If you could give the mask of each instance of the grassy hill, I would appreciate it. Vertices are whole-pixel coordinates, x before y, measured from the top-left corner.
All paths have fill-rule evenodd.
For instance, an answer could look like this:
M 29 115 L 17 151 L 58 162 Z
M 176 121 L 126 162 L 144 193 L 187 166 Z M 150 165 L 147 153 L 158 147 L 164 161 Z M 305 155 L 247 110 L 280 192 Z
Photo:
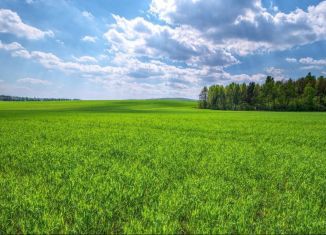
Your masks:
M 0 231 L 7 233 L 199 233 L 322 233 L 326 230 L 326 124 L 326 113 L 298 113 L 213 111 L 196 109 L 196 102 L 177 100 L 132 100 L 128 101 L 78 101 L 56 102 L 0 102 Z

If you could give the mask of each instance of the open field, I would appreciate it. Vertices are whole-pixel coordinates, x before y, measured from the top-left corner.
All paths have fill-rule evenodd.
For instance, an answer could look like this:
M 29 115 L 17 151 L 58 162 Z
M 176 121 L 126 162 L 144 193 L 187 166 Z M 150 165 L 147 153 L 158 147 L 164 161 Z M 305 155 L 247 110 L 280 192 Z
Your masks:
M 101 233 L 106 232 L 145 233 L 326 233 L 326 113 L 241 112 L 201 110 L 195 108 L 196 102 L 165 100 L 149 100 L 145 101 L 84 101 L 62 102 L 0 102 L 0 233 Z

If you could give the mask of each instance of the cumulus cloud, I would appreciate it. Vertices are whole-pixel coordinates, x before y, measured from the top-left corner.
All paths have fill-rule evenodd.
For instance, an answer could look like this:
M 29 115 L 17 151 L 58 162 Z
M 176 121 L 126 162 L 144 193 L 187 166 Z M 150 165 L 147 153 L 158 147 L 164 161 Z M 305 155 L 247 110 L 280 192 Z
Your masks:
M 188 25 L 201 30 L 205 30 L 222 26 L 226 23 L 232 23 L 240 16 L 251 10 L 256 12 L 260 6 L 260 1 L 256 0 L 251 1 L 235 0 L 224 1 L 220 0 L 197 0 L 193 1 L 179 0 L 172 0 L 168 1 L 162 0 L 153 0 L 150 7 L 150 11 L 164 21 L 170 24 Z
M 286 58 L 286 61 L 290 63 L 299 63 L 306 66 L 304 66 L 300 68 L 306 70 L 317 69 L 321 69 L 326 66 L 326 59 L 315 59 L 311 57 L 305 57 L 303 58 L 298 59 L 294 58 Z
M 38 63 L 46 68 L 62 71 L 66 73 L 72 73 L 88 79 L 94 82 L 95 77 L 97 82 L 108 84 L 115 88 L 120 85 L 127 84 L 130 89 L 130 86 L 137 87 L 141 90 L 146 87 L 155 87 L 156 95 L 163 91 L 177 91 L 180 93 L 172 93 L 186 96 L 188 97 L 198 93 L 201 87 L 205 85 L 218 83 L 225 84 L 235 81 L 240 82 L 247 82 L 251 80 L 258 81 L 262 75 L 258 74 L 252 76 L 243 74 L 237 75 L 233 75 L 224 71 L 223 68 L 209 66 L 193 67 L 186 67 L 167 64 L 158 60 L 142 61 L 125 53 L 117 53 L 112 60 L 112 64 L 107 66 L 102 66 L 98 64 L 89 64 L 84 62 L 94 60 L 87 57 L 74 58 L 74 61 L 66 61 L 51 53 L 39 51 L 29 51 L 19 44 L 15 42 L 10 44 L 1 44 L 0 48 L 9 52 L 12 56 L 27 59 Z M 164 89 L 159 92 L 157 89 Z
M 19 43 L 15 42 L 7 44 L 3 44 L 1 40 L 0 41 L 0 49 L 2 49 L 8 51 L 20 50 L 24 49 Z
M 17 37 L 21 37 L 33 40 L 43 39 L 45 37 L 54 37 L 54 33 L 51 31 L 43 31 L 39 29 L 24 23 L 16 12 L 14 12 L 8 9 L 0 9 L 0 33 L 8 33 L 16 35 Z
M 306 70 L 319 70 L 323 69 L 326 65 L 326 59 L 314 59 L 310 57 L 306 57 L 298 60 L 298 62 L 304 66 L 299 69 Z
M 57 69 L 63 71 L 74 72 L 79 71 L 77 72 L 90 73 L 105 73 L 116 72 L 113 67 L 108 66 L 102 67 L 96 64 L 85 64 L 77 62 L 69 61 L 65 61 L 55 55 L 54 54 L 40 51 L 30 51 L 26 50 L 23 46 L 16 42 L 8 44 L 0 43 L 0 49 L 2 49 L 10 52 L 13 57 L 18 57 L 26 59 L 31 59 L 39 63 L 46 68 L 53 69 Z M 88 59 L 89 62 L 90 58 L 86 57 L 86 58 L 78 58 L 79 60 L 83 60 L 83 62 Z
M 262 52 L 287 49 L 294 46 L 308 44 L 320 40 L 326 39 L 326 1 L 322 1 L 318 5 L 309 7 L 306 11 L 299 9 L 289 13 L 278 12 L 274 15 L 270 14 L 262 5 L 260 0 L 247 1 L 237 0 L 221 1 L 223 0 L 198 0 L 194 1 L 174 0 L 169 1 L 159 0 L 153 0 L 150 9 L 152 13 L 170 25 L 185 25 L 199 30 L 204 38 L 211 40 L 216 44 L 226 45 L 230 51 L 239 55 L 244 55 L 255 52 Z
M 81 39 L 82 41 L 87 42 L 95 43 L 96 42 L 98 38 L 95 36 L 91 36 L 87 35 L 82 38 Z
M 117 23 L 111 25 L 109 30 L 104 35 L 111 47 L 110 50 L 114 52 L 122 52 L 137 56 L 144 56 L 164 59 L 164 58 L 175 61 L 181 61 L 185 62 L 189 65 L 199 65 L 222 66 L 226 66 L 238 63 L 238 60 L 230 53 L 220 46 L 217 46 L 204 39 L 199 31 L 193 28 L 182 26 L 174 28 L 164 25 L 160 25 L 154 24 L 140 17 L 129 20 L 113 14 L 113 16 Z
M 262 81 L 266 77 L 265 72 L 278 80 L 284 79 L 283 70 L 273 67 L 267 68 L 264 72 L 251 75 L 245 74 L 233 75 L 225 72 L 224 68 L 239 63 L 240 58 L 249 54 L 258 53 L 264 53 L 276 50 L 283 50 L 325 39 L 326 30 L 324 24 L 326 9 L 326 0 L 305 10 L 300 9 L 287 13 L 280 12 L 276 5 L 272 4 L 269 9 L 273 14 L 263 7 L 260 0 L 247 1 L 237 0 L 224 1 L 218 0 L 196 0 L 192 1 L 178 0 L 152 0 L 150 12 L 161 20 L 160 25 L 140 17 L 129 19 L 113 14 L 115 21 L 104 35 L 109 44 L 111 53 L 115 55 L 114 62 L 122 64 L 127 60 L 129 64 L 133 64 L 129 69 L 128 76 L 137 78 L 139 81 L 152 79 L 165 80 L 168 85 L 176 89 L 181 89 L 185 87 L 216 83 Z M 294 63 L 298 60 L 294 58 L 286 58 L 287 62 Z M 170 64 L 183 63 L 182 68 Z M 148 62 L 140 62 L 141 58 Z M 123 54 L 129 58 L 124 58 Z
M 51 85 L 52 83 L 52 82 L 45 80 L 35 78 L 27 77 L 26 78 L 18 79 L 17 82 L 20 83 L 25 83 L 35 85 L 35 84 L 42 85 Z
M 152 0 L 150 12 L 164 22 L 158 24 L 139 17 L 128 19 L 113 14 L 115 21 L 104 35 L 110 46 L 109 51 L 116 56 L 114 60 L 118 64 L 128 60 L 129 64 L 135 60 L 139 62 L 139 58 L 145 58 L 146 63 L 136 64 L 130 68 L 128 75 L 139 79 L 162 78 L 175 74 L 168 79 L 168 83 L 180 88 L 191 84 L 196 85 L 204 83 L 215 83 L 229 81 L 260 81 L 265 77 L 264 73 L 249 75 L 245 74 L 233 75 L 224 72 L 225 67 L 240 63 L 238 58 L 253 53 L 263 53 L 275 50 L 284 50 L 299 45 L 311 43 L 325 38 L 324 34 L 325 30 L 322 22 L 325 16 L 326 4 L 322 2 L 315 6 L 309 7 L 306 11 L 299 9 L 289 13 L 280 12 L 275 5 L 270 5 L 273 15 L 262 5 L 260 0 L 247 1 L 237 0 L 224 1 L 218 0 L 197 0 L 193 1 L 177 0 L 166 1 L 162 0 Z M 279 80 L 284 79 L 283 70 L 274 67 L 270 67 L 263 71 Z M 184 67 L 179 71 L 177 66 L 172 66 L 173 73 L 168 73 L 171 64 L 182 62 Z M 152 61 L 160 61 L 165 70 L 161 73 L 157 68 L 153 70 L 156 65 Z M 286 60 L 292 63 L 296 62 L 296 58 L 287 58 Z M 127 54 L 129 58 L 120 59 L 121 54 Z
M 326 66 L 326 59 L 321 59 L 317 60 L 310 57 L 304 57 L 306 58 L 302 58 L 298 61 L 302 64 L 310 65 L 321 66 Z

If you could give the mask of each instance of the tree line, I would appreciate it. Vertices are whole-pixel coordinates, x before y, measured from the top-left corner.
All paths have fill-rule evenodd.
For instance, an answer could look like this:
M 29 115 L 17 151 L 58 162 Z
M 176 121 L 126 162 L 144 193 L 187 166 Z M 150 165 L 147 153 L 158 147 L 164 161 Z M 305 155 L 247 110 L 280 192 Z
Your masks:
M 213 85 L 208 88 L 204 86 L 199 96 L 199 108 L 205 109 L 228 110 L 263 110 L 286 111 L 326 111 L 326 78 L 322 76 L 317 78 L 310 73 L 306 76 L 296 80 L 288 79 L 290 80 L 275 81 L 274 77 L 268 76 L 263 84 L 259 84 L 254 82 L 239 84 L 235 82 L 225 86 L 221 85 Z
M 78 100 L 80 99 L 75 99 L 57 98 L 39 98 L 33 97 L 35 98 L 25 97 L 12 96 L 4 95 L 0 95 L 0 101 L 64 101 Z

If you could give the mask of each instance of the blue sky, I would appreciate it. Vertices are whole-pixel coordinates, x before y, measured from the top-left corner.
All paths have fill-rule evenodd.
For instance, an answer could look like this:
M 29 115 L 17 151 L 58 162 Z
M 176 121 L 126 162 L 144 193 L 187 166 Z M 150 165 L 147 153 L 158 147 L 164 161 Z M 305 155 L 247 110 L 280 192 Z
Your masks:
M 196 98 L 202 86 L 214 84 L 227 84 L 233 82 L 262 82 L 268 74 L 279 80 L 303 76 L 310 72 L 318 76 L 326 74 L 326 1 L 306 0 L 254 0 L 250 1 L 236 0 L 118 0 L 100 0 L 94 1 L 78 0 L 0 0 L 0 94 L 36 97 L 57 97 L 91 99 L 134 99 L 168 97 L 179 97 Z

